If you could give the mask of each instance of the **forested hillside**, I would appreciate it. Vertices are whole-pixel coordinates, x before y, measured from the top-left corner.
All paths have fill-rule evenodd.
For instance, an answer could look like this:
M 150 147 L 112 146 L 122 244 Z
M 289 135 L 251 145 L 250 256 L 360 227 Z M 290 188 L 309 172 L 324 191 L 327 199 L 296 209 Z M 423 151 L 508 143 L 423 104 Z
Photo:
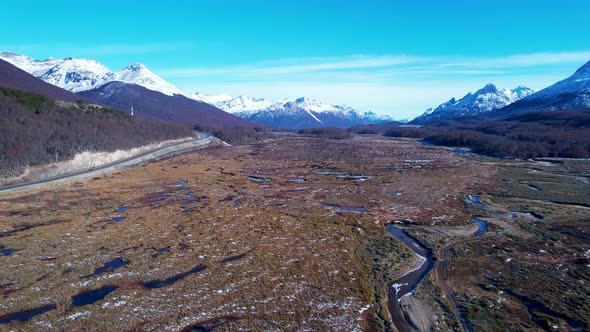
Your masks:
M 70 159 L 77 153 L 84 151 L 114 151 L 118 149 L 127 149 L 147 144 L 151 142 L 189 136 L 191 135 L 191 127 L 132 117 L 122 112 L 81 102 L 69 103 L 53 100 L 47 97 L 27 92 L 0 87 L 0 176 L 10 176 L 19 174 L 28 166 L 32 166 Z

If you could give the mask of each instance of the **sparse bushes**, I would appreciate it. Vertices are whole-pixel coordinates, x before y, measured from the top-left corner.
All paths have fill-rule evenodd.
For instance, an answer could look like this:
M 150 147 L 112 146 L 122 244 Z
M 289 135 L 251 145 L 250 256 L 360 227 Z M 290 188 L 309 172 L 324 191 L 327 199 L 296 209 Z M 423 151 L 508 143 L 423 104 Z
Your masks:
M 344 129 L 337 128 L 331 127 L 324 127 L 322 128 L 316 128 L 302 129 L 297 132 L 298 134 L 303 135 L 310 137 L 313 137 L 329 139 L 346 139 L 351 137 L 351 133 Z
M 194 129 L 203 132 L 210 133 L 216 137 L 232 145 L 243 145 L 256 143 L 264 139 L 269 138 L 273 129 L 267 128 L 248 128 L 244 127 L 224 128 L 218 128 L 202 126 L 194 126 Z
M 401 124 L 397 122 L 386 122 L 388 123 L 383 123 L 367 125 L 357 125 L 349 128 L 348 131 L 354 134 L 382 134 L 390 130 L 399 128 Z

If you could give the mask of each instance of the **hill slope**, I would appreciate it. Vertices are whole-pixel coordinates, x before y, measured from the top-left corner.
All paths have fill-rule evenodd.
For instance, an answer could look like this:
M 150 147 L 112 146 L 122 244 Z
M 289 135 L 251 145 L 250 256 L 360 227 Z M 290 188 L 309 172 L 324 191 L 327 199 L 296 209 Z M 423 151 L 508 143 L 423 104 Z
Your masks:
M 498 111 L 494 116 L 509 116 L 513 114 L 518 114 L 536 110 L 561 110 L 585 108 L 590 107 L 590 61 L 589 61 L 581 67 L 571 76 L 516 102 L 505 107 Z
M 136 147 L 163 140 L 191 136 L 191 130 L 186 126 L 174 125 L 130 116 L 122 112 L 94 105 L 56 101 L 44 96 L 23 91 L 4 88 L 0 88 L 0 176 L 8 176 L 20 174 L 26 167 L 71 159 L 75 154 L 85 151 L 111 151 Z
M 111 82 L 91 90 L 78 92 L 79 95 L 98 103 L 129 112 L 133 105 L 135 115 L 170 122 L 193 125 L 216 127 L 254 127 L 258 125 L 233 115 L 225 112 L 211 105 L 179 95 L 170 96 L 138 85 L 120 82 Z
M 167 95 L 172 96 L 176 94 L 185 95 L 183 91 L 159 77 L 144 65 L 137 63 L 128 66 L 117 72 L 113 72 L 108 68 L 102 64 L 92 59 L 80 59 L 71 57 L 62 59 L 54 59 L 38 60 L 25 56 L 9 52 L 0 52 L 0 58 L 35 76 L 49 83 L 72 92 L 79 92 L 93 89 L 110 82 L 118 81 L 140 85 L 152 90 L 161 92 Z
M 43 81 L 5 61 L 0 60 L 0 86 L 6 88 L 25 91 L 45 96 L 53 99 L 71 102 L 85 99 L 70 92 Z

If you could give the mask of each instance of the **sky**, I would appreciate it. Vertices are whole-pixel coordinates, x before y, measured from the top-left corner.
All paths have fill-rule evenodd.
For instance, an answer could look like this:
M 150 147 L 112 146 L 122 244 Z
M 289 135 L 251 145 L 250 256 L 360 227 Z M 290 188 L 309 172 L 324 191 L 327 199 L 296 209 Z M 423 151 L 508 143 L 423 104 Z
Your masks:
M 132 63 L 141 62 L 168 81 L 189 92 L 201 91 L 210 94 L 246 95 L 276 100 L 305 96 L 334 104 L 346 104 L 362 110 L 387 114 L 399 119 L 412 118 L 452 97 L 460 97 L 489 83 L 508 88 L 523 85 L 540 89 L 568 76 L 590 59 L 590 0 L 455 1 L 339 0 L 254 0 L 134 1 L 116 0 L 86 1 L 2 0 L 0 49 L 43 59 L 69 57 L 92 58 L 116 71 Z

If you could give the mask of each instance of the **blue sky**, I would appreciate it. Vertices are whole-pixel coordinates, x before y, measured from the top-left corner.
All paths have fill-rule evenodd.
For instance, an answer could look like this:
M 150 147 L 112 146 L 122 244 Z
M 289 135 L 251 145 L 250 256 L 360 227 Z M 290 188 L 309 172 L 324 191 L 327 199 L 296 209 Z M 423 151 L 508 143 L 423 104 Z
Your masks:
M 403 118 L 410 118 L 453 97 L 459 97 L 490 82 L 503 87 L 527 86 L 541 88 L 569 75 L 590 58 L 590 27 L 588 20 L 590 1 L 583 0 L 457 1 L 424 0 L 420 1 L 370 0 L 359 1 L 307 0 L 125 1 L 52 1 L 2 0 L 0 48 L 38 58 L 55 57 L 92 57 L 115 71 L 133 62 L 142 62 L 170 82 L 186 90 L 235 95 L 244 94 L 272 99 L 292 98 L 307 96 L 331 103 L 346 104 L 365 110 L 371 110 Z

